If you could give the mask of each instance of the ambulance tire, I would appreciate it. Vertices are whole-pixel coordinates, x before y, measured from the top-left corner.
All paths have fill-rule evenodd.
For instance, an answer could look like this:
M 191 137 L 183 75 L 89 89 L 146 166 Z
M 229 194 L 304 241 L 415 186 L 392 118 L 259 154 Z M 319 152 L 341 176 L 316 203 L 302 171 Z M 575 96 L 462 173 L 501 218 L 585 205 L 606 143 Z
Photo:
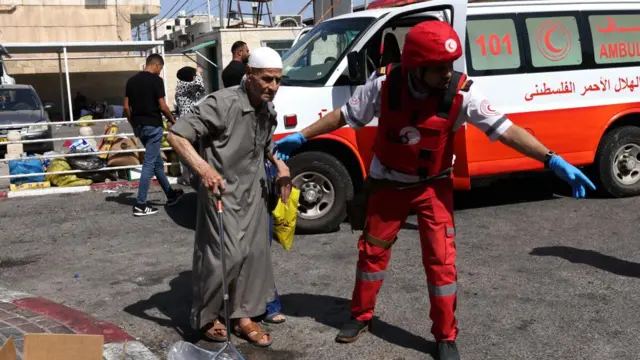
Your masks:
M 601 189 L 610 195 L 617 198 L 640 195 L 640 174 L 636 175 L 639 179 L 635 183 L 625 184 L 619 181 L 614 174 L 614 167 L 617 167 L 615 156 L 623 147 L 630 145 L 640 148 L 640 127 L 630 126 L 625 126 L 611 130 L 603 136 L 596 155 L 594 170 L 597 172 Z M 634 161 L 640 161 L 637 157 Z
M 303 214 L 298 216 L 296 227 L 300 233 L 321 233 L 332 232 L 338 230 L 341 224 L 346 218 L 346 200 L 353 197 L 354 189 L 351 177 L 345 166 L 335 157 L 324 152 L 312 151 L 300 153 L 292 157 L 287 163 L 290 169 L 291 177 L 296 185 L 296 176 L 305 173 L 315 173 L 328 180 L 334 193 L 334 198 L 333 203 L 325 214 L 318 218 L 312 219 L 305 219 Z M 303 202 L 302 188 L 299 203 Z

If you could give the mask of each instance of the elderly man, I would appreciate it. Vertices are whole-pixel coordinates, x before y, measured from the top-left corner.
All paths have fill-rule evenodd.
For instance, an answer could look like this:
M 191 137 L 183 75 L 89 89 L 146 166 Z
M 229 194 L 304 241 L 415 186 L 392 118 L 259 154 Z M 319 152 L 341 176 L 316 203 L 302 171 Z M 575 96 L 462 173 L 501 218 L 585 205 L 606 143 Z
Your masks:
M 289 170 L 283 162 L 275 159 L 273 135 L 276 127 L 276 115 L 272 101 L 279 87 L 283 63 L 278 53 L 269 48 L 258 48 L 251 56 L 247 67 L 246 80 L 242 86 L 218 91 L 207 96 L 195 105 L 193 114 L 188 114 L 172 127 L 168 140 L 176 151 L 200 177 L 201 181 L 198 192 L 197 224 L 193 264 L 194 301 L 191 313 L 191 325 L 196 329 L 202 329 L 210 340 L 225 341 L 227 330 L 218 317 L 223 301 L 219 230 L 214 207 L 216 195 L 221 194 L 224 209 L 230 209 L 223 214 L 227 268 L 230 300 L 230 317 L 234 324 L 234 332 L 255 345 L 263 347 L 272 344 L 271 335 L 250 319 L 266 313 L 265 304 L 274 298 L 274 281 L 269 243 L 269 216 L 267 208 L 267 186 L 264 162 L 265 156 L 277 167 L 280 196 L 286 203 L 291 189 Z M 201 157 L 191 145 L 198 136 L 201 140 Z

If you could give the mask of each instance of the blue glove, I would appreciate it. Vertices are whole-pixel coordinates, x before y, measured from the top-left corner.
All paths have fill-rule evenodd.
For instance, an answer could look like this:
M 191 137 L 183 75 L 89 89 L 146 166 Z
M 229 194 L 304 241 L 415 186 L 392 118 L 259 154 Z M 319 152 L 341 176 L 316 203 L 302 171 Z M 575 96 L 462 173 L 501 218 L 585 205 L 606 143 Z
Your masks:
M 275 144 L 275 151 L 277 151 L 277 159 L 285 161 L 289 159 L 290 154 L 298 148 L 307 141 L 305 137 L 299 132 L 292 134 L 287 136 L 279 140 Z
M 585 185 L 588 185 L 592 190 L 596 189 L 595 185 L 578 169 L 564 160 L 564 159 L 557 155 L 556 155 L 551 158 L 549 165 L 550 169 L 559 177 L 570 184 L 572 186 L 574 199 L 584 198 L 586 194 Z

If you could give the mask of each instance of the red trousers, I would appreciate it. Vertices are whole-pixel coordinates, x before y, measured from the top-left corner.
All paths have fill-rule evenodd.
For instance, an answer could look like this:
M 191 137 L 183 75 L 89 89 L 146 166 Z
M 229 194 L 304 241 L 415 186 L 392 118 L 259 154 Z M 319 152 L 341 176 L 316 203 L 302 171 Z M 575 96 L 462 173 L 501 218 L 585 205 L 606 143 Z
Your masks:
M 457 323 L 454 313 L 456 308 L 456 284 L 457 276 L 455 264 L 456 250 L 454 241 L 455 231 L 453 216 L 453 185 L 451 179 L 441 179 L 429 184 L 406 189 L 400 189 L 389 187 L 376 190 L 369 197 L 366 223 L 363 234 L 358 241 L 359 256 L 355 286 L 352 298 L 351 310 L 353 317 L 361 321 L 372 319 L 377 295 L 381 287 L 391 254 L 391 245 L 395 242 L 397 234 L 403 225 L 412 209 L 417 213 L 423 264 L 426 274 L 430 303 L 431 332 L 437 341 L 455 340 L 458 332 Z

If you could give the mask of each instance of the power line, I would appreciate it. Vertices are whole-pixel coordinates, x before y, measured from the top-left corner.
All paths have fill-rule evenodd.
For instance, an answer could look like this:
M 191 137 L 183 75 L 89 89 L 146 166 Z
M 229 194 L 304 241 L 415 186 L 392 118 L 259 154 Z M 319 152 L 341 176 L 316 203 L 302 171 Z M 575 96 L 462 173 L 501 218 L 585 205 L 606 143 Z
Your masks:
M 193 0 L 185 0 L 183 4 L 173 13 L 171 15 L 165 16 L 165 18 L 164 22 L 160 23 L 156 23 L 152 31 L 155 32 L 158 27 L 167 23 L 167 21 L 171 20 L 175 14 L 177 14 L 187 3 L 188 2 Z M 178 3 L 178 1 L 176 1 L 176 2 L 172 8 L 167 12 L 170 12 Z
M 158 27 L 165 24 L 176 14 L 188 3 L 186 2 L 193 1 L 191 0 L 185 0 L 184 2 L 175 12 L 170 15 L 165 16 L 164 21 L 159 22 L 155 24 L 155 25 L 152 30 L 150 27 L 149 26 L 147 33 L 151 33 L 151 31 L 155 32 Z M 172 8 L 167 12 L 170 12 L 179 2 L 180 1 L 176 1 L 176 2 Z

